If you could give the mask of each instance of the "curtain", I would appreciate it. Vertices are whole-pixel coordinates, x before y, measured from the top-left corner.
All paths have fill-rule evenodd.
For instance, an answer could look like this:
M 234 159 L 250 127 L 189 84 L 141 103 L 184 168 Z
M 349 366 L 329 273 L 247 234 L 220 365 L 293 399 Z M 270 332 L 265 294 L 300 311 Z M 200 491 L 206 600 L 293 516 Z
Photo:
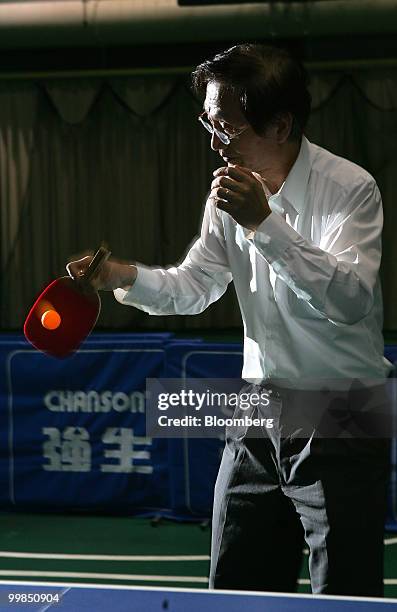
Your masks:
M 20 329 L 34 298 L 49 281 L 64 274 L 64 264 L 76 254 L 95 249 L 105 240 L 116 257 L 149 265 L 172 265 L 181 260 L 198 231 L 206 194 L 219 160 L 209 147 L 209 137 L 196 120 L 202 104 L 191 93 L 188 77 L 181 76 L 133 76 L 114 79 L 72 79 L 40 81 L 0 81 L 0 221 L 1 243 L 0 328 L 4 330 Z M 385 329 L 397 329 L 397 314 L 394 304 L 397 293 L 397 278 L 394 272 L 397 250 L 393 229 L 397 221 L 394 194 L 397 190 L 397 70 L 378 70 L 348 74 L 325 72 L 312 73 L 313 110 L 307 132 L 308 139 L 365 167 L 378 181 L 384 200 L 385 221 L 382 272 L 385 308 Z M 193 317 L 151 317 L 135 309 L 118 304 L 111 293 L 102 293 L 102 309 L 98 326 L 109 329 L 204 328 L 224 328 L 241 326 L 241 319 L 234 291 L 231 286 L 225 296 L 204 313 Z

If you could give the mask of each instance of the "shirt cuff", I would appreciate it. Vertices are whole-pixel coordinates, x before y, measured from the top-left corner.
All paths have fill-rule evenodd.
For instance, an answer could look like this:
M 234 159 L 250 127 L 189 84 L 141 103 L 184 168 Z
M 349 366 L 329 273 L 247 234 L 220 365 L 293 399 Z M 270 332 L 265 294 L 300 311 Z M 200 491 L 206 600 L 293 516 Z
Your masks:
M 283 217 L 275 213 L 271 213 L 256 229 L 254 233 L 247 230 L 246 237 L 257 249 L 263 256 L 269 264 L 279 261 L 283 261 L 287 259 L 287 251 L 295 244 L 299 241 L 300 236 L 294 229 L 289 226 Z
M 152 273 L 152 270 L 141 265 L 137 265 L 137 276 L 132 286 L 128 289 L 118 288 L 113 291 L 116 300 L 123 304 L 132 305 L 137 304 L 146 306 L 150 306 L 158 300 L 159 288 L 158 280 L 156 275 Z

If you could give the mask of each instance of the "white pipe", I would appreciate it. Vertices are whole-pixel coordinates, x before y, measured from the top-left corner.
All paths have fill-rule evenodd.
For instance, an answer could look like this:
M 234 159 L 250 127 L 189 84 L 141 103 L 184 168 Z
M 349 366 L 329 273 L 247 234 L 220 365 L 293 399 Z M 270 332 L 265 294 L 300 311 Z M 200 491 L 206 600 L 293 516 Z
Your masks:
M 51 0 L 53 1 L 17 2 L 0 3 L 0 47 L 38 47 L 61 46 L 126 45 L 160 43 L 205 42 L 213 40 L 241 40 L 245 38 L 294 37 L 361 34 L 397 33 L 397 0 L 338 0 L 299 2 L 273 2 L 248 4 L 188 7 L 179 7 L 176 0 Z

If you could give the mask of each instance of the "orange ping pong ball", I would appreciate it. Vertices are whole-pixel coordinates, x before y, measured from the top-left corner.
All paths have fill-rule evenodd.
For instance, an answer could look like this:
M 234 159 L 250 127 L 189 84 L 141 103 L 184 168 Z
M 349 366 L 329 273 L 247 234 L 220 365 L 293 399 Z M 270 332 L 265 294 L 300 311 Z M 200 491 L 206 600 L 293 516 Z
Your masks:
M 41 318 L 41 322 L 44 328 L 48 330 L 54 330 L 58 328 L 61 322 L 61 318 L 59 314 L 59 313 L 54 310 L 50 309 L 52 310 L 46 310 L 43 314 Z

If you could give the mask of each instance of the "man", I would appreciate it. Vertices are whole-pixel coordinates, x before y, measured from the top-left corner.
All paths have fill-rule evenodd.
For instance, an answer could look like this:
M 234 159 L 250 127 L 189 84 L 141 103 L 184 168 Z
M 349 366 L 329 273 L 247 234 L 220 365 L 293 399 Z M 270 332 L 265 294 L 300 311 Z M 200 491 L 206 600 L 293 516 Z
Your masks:
M 378 276 L 381 253 L 382 210 L 380 193 L 373 178 L 358 166 L 311 143 L 302 135 L 311 109 L 305 69 L 281 49 L 259 45 L 237 45 L 198 66 L 193 75 L 196 90 L 205 93 L 204 111 L 198 119 L 211 134 L 211 146 L 226 163 L 215 171 L 199 237 L 180 266 L 165 270 L 108 262 L 95 281 L 99 289 L 114 290 L 116 299 L 152 314 L 196 314 L 221 297 L 233 279 L 244 324 L 244 378 L 251 383 L 250 390 L 265 389 L 271 398 L 266 414 L 274 419 L 274 428 L 265 432 L 229 430 L 215 492 L 210 585 L 217 588 L 288 590 L 291 584 L 291 570 L 284 576 L 284 568 L 296 554 L 298 536 L 292 527 L 294 549 L 279 530 L 285 517 L 292 523 L 291 507 L 301 521 L 310 552 L 309 563 L 312 592 L 377 596 L 383 593 L 383 530 L 388 473 L 389 447 L 384 430 L 377 432 L 380 421 L 372 418 L 385 408 L 384 381 L 391 367 L 383 358 L 381 291 Z M 84 258 L 67 266 L 72 277 L 84 271 L 91 258 Z

